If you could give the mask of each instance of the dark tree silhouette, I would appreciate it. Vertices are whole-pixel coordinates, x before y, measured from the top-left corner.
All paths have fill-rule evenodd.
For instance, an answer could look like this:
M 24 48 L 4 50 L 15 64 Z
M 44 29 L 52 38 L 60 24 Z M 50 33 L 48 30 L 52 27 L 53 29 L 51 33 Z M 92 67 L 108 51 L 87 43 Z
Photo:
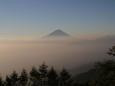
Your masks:
M 115 56 L 115 46 L 111 47 L 113 48 L 109 48 L 109 51 L 106 53 L 113 56 Z
M 32 67 L 32 70 L 30 72 L 30 81 L 31 81 L 33 86 L 38 86 L 40 83 L 40 75 L 36 68 L 34 67 Z
M 0 77 L 0 86 L 3 86 L 4 84 L 4 83 L 2 79 L 1 74 Z
M 96 67 L 98 70 L 102 70 L 102 75 L 101 73 L 100 77 L 95 80 L 91 82 L 90 83 L 91 86 L 115 86 L 115 62 L 112 60 L 105 60 L 104 62 L 100 62 L 96 63 Z
M 6 86 L 12 86 L 12 79 L 8 76 L 6 76 L 5 85 Z
M 64 69 L 60 72 L 60 74 L 59 76 L 55 70 L 54 71 L 53 65 L 50 70 L 46 69 L 49 67 L 45 64 L 45 61 L 44 63 L 40 65 L 38 70 L 34 67 L 33 66 L 30 72 L 28 76 L 28 74 L 26 70 L 24 68 L 22 71 L 19 77 L 18 74 L 15 70 L 14 70 L 11 75 L 7 76 L 6 77 L 5 81 L 3 81 L 1 75 L 0 78 L 0 86 L 72 86 L 71 83 L 72 85 L 71 75 L 66 71 L 68 70 Z
M 89 81 L 90 86 L 115 86 L 115 61 L 113 60 L 106 60 L 103 62 L 97 62 L 95 65 L 96 68 L 103 71 L 102 72 L 102 73 L 98 79 L 97 77 L 97 79 L 90 82 Z M 111 47 L 113 48 L 110 48 L 108 54 L 114 56 L 115 56 L 114 54 L 115 52 L 115 47 Z
M 60 86 L 71 86 L 72 83 L 71 76 L 69 73 L 68 71 L 67 73 L 67 70 L 63 68 L 61 72 L 60 73 Z
M 11 78 L 12 86 L 17 86 L 19 78 L 17 72 L 14 70 L 10 77 Z
M 25 86 L 27 83 L 28 79 L 28 75 L 26 70 L 24 69 L 23 69 L 19 78 L 19 82 L 21 86 Z
M 48 85 L 51 86 L 58 86 L 58 83 L 59 79 L 58 75 L 52 66 L 50 70 L 49 70 L 47 75 L 48 79 Z
M 40 73 L 41 84 L 42 86 L 46 86 L 47 82 L 47 74 L 48 70 L 47 69 L 48 67 L 45 63 L 44 61 L 43 64 L 39 66 L 39 69 L 38 69 Z

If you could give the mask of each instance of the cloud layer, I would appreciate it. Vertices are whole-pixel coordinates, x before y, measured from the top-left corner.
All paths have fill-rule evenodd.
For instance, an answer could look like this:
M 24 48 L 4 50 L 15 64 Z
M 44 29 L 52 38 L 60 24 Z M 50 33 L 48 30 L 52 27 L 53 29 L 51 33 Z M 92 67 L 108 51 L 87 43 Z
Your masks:
M 10 40 L 0 41 L 0 72 L 2 75 L 9 74 L 14 69 L 20 72 L 23 67 L 27 69 L 28 70 L 33 66 L 39 67 L 39 66 L 44 60 L 49 66 L 53 66 L 52 65 L 57 69 L 59 69 L 65 67 L 71 69 L 87 63 L 99 61 L 104 59 L 108 57 L 111 58 L 105 53 L 109 50 L 107 49 L 111 47 L 115 44 L 115 36 L 108 36 L 110 37 L 105 37 L 94 40 L 76 40 L 75 38 L 63 39 L 43 39 L 27 41 L 17 40 Z

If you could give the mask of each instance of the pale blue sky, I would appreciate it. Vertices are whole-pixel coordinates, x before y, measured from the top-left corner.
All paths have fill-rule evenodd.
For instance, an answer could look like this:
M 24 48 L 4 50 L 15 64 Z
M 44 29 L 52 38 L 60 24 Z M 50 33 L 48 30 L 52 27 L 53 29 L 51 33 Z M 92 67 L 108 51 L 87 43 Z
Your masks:
M 0 36 L 41 36 L 41 37 L 57 29 L 61 29 L 70 34 L 75 36 L 80 35 L 94 34 L 95 35 L 114 35 L 115 33 L 115 0 L 0 0 Z

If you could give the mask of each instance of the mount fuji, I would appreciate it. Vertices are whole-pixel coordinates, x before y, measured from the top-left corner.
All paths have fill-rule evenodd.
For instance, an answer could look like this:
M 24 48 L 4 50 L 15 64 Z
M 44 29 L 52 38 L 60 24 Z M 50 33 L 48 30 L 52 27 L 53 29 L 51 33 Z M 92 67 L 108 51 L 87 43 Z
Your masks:
M 72 37 L 70 35 L 61 30 L 56 30 L 54 31 L 43 38 L 47 38 L 56 37 Z

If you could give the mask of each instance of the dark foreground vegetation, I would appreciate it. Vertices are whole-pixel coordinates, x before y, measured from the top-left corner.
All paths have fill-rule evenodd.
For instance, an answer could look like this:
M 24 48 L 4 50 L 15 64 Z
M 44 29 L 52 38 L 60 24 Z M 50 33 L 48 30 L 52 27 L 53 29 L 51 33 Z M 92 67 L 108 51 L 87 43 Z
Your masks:
M 27 71 L 24 69 L 23 69 L 19 77 L 18 73 L 14 70 L 11 75 L 7 75 L 5 81 L 2 80 L 2 77 L 0 77 L 0 86 L 70 86 L 72 85 L 72 81 L 71 76 L 66 70 L 66 69 L 63 68 L 61 72 L 59 74 L 55 71 L 53 67 L 51 67 L 48 71 L 48 67 L 45 63 L 45 62 L 41 65 L 40 65 L 38 69 L 34 67 L 33 66 L 31 70 L 28 75 Z
M 99 73 L 98 74 L 96 73 L 95 72 L 94 70 L 90 71 L 89 77 L 90 76 L 90 73 L 93 77 L 95 73 L 96 74 L 98 75 L 95 75 L 97 76 L 99 76 L 94 79 L 91 78 L 91 79 L 84 83 L 74 83 L 72 82 L 76 80 L 74 79 L 72 79 L 71 76 L 68 71 L 64 68 L 62 69 L 60 73 L 57 73 L 55 69 L 54 70 L 53 65 L 49 70 L 48 67 L 45 63 L 45 62 L 39 66 L 39 68 L 32 67 L 31 71 L 28 74 L 26 70 L 27 69 L 23 69 L 20 75 L 14 70 L 12 73 L 12 74 L 6 76 L 5 80 L 2 79 L 2 77 L 0 77 L 0 86 L 115 86 L 115 61 L 113 60 L 104 60 L 103 62 L 99 62 L 95 63 L 95 68 L 97 73 L 98 70 Z M 115 46 L 111 47 L 107 53 L 108 54 L 114 57 L 115 55 Z

